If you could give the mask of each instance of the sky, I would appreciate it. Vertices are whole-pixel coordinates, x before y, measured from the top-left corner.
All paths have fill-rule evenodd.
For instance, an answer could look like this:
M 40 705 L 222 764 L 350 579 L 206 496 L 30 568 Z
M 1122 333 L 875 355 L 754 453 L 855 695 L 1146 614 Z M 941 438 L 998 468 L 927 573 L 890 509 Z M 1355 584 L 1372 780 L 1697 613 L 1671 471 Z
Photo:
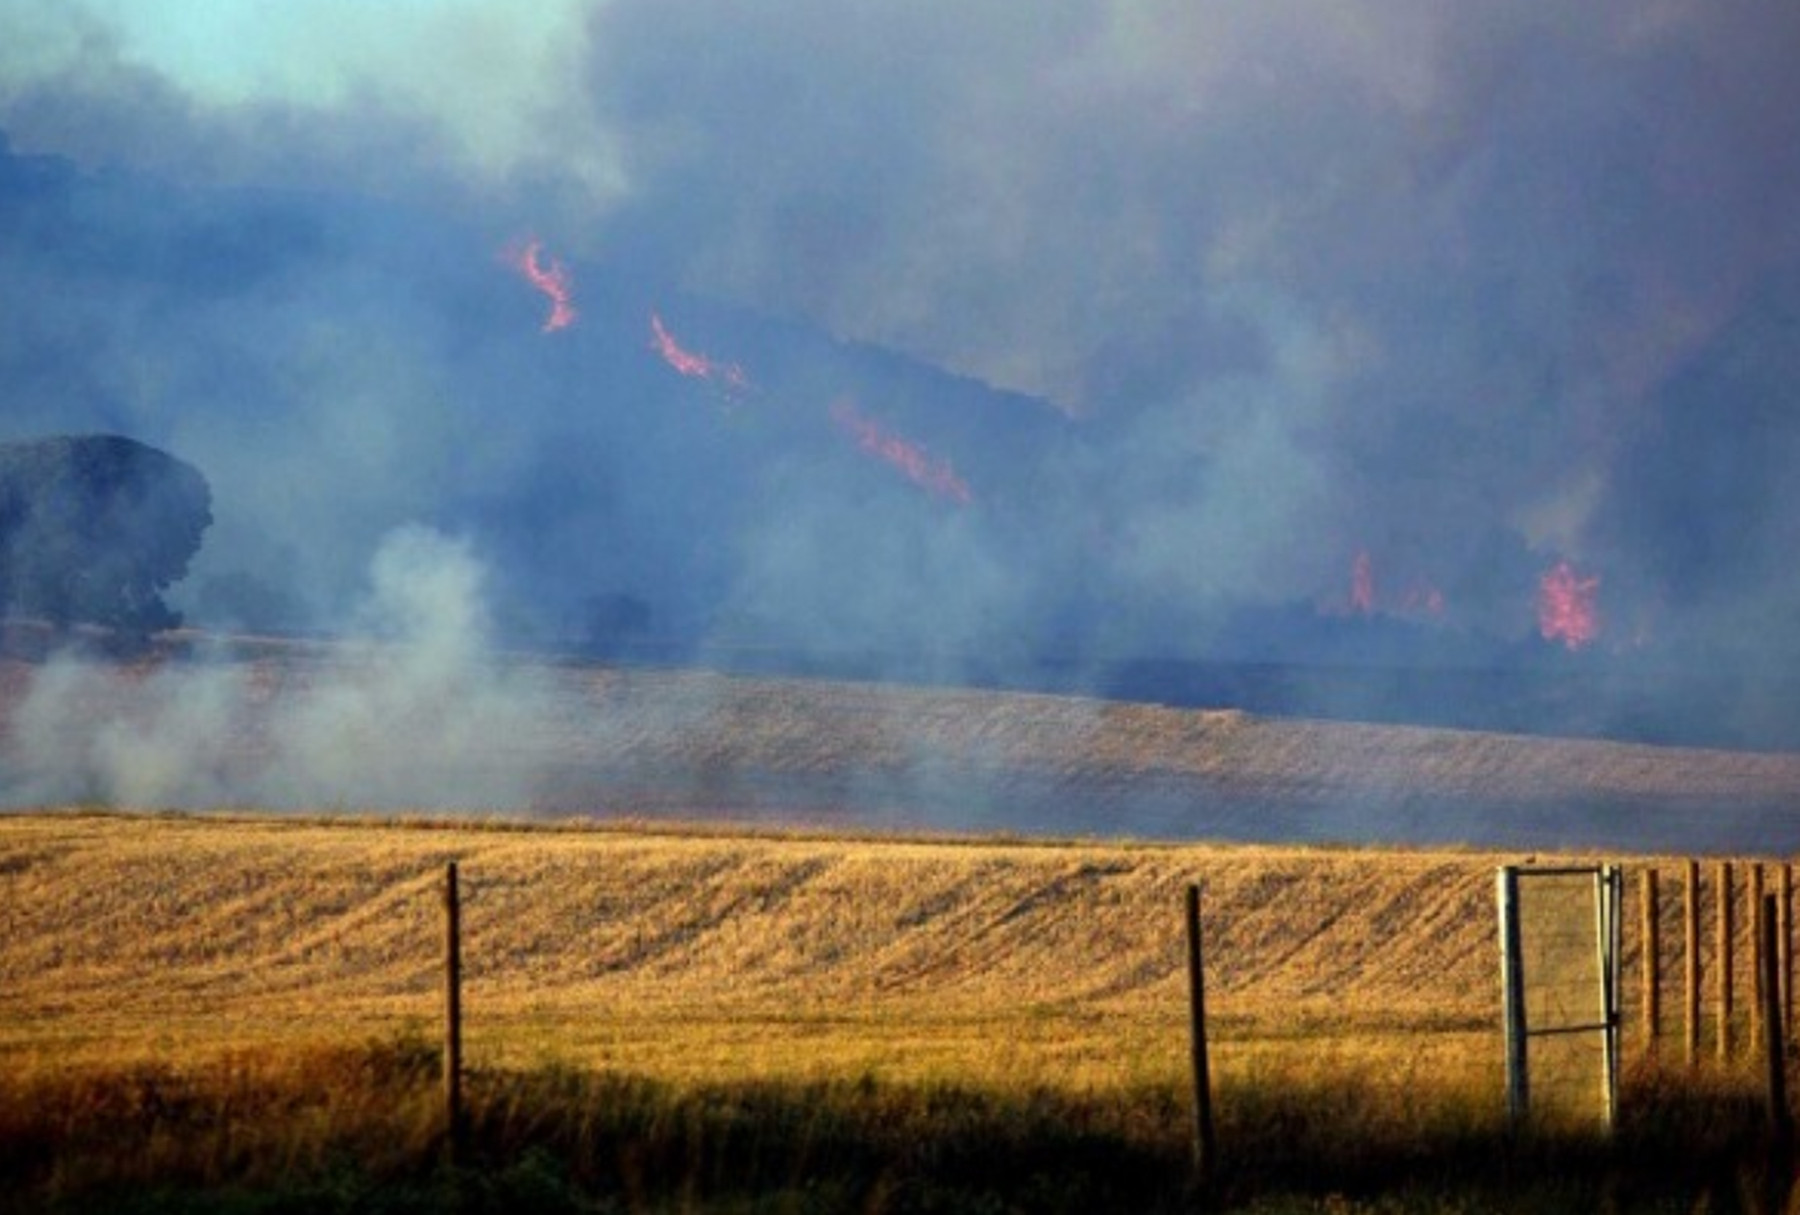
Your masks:
M 1506 638 L 1534 635 L 1539 581 L 1562 563 L 1596 584 L 1607 646 L 1705 643 L 1740 650 L 1794 633 L 1800 602 L 1796 329 L 1800 316 L 1800 8 L 1755 0 L 1425 4 L 1418 0 L 972 3 L 672 0 L 170 2 L 0 0 L 0 124 L 15 155 L 60 157 L 88 174 L 129 171 L 169 185 L 170 207 L 243 208 L 243 198 L 331 198 L 319 256 L 307 261 L 300 232 L 253 291 L 243 340 L 199 277 L 107 285 L 139 311 L 131 322 L 73 298 L 44 330 L 104 333 L 110 415 L 196 454 L 224 494 L 211 573 L 252 566 L 250 537 L 286 533 L 254 573 L 299 566 L 323 599 L 347 605 L 390 528 L 523 497 L 568 442 L 550 373 L 468 346 L 424 290 L 362 270 L 344 250 L 391 249 L 396 237 L 350 199 L 402 216 L 402 233 L 470 234 L 470 277 L 493 270 L 493 247 L 529 231 L 578 269 L 578 290 L 625 278 L 897 356 L 1034 402 L 1084 438 L 1035 464 L 1005 525 L 950 524 L 757 483 L 766 511 L 707 500 L 726 481 L 685 464 L 697 441 L 624 420 L 582 434 L 612 479 L 568 503 L 567 519 L 636 521 L 594 583 L 656 600 L 659 577 L 686 610 L 783 617 L 841 642 L 936 611 L 951 646 L 980 647 L 1049 609 L 1094 617 L 1113 651 L 1204 648 L 1243 603 L 1355 604 L 1354 563 L 1367 553 L 1376 608 Z M 204 385 L 201 367 L 240 359 L 279 386 L 280 415 L 253 428 L 223 405 L 179 411 L 156 384 Z M 544 394 L 500 425 L 473 384 L 540 375 Z M 357 438 L 328 491 L 307 489 L 322 419 Z M 425 430 L 463 488 L 455 509 L 414 439 Z M 692 555 L 720 513 L 741 523 L 712 565 Z M 698 512 L 684 530 L 648 501 L 669 485 Z M 872 549 L 896 575 L 877 579 L 858 563 Z M 256 452 L 256 472 L 229 467 L 233 452 Z

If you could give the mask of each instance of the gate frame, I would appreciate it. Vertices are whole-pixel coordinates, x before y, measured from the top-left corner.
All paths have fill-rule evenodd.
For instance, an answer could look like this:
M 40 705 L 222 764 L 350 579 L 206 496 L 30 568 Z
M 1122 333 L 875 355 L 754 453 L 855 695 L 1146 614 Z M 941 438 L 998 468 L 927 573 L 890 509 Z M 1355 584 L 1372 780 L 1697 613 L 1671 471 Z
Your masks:
M 1533 868 L 1503 866 L 1496 873 L 1499 922 L 1508 1112 L 1514 1129 L 1522 1127 L 1530 1111 L 1529 1041 L 1532 1037 L 1578 1033 L 1601 1033 L 1603 1128 L 1610 1135 L 1617 1126 L 1619 1063 L 1623 872 L 1616 864 L 1589 866 Z M 1525 1006 L 1526 978 L 1522 960 L 1519 909 L 1520 880 L 1536 877 L 1572 877 L 1590 875 L 1594 878 L 1594 928 L 1599 967 L 1599 1021 L 1533 1028 L 1527 1021 Z

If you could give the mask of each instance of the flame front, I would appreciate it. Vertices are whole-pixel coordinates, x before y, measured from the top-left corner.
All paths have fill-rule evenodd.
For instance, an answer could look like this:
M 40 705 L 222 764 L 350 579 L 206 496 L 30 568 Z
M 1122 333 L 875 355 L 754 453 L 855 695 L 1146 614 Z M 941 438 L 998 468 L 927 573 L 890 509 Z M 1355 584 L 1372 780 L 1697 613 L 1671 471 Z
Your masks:
M 848 400 L 840 400 L 830 408 L 833 421 L 857 442 L 860 449 L 881 459 L 904 474 L 911 481 L 934 496 L 965 507 L 973 501 L 972 493 L 947 460 L 933 458 L 921 447 L 883 429 L 877 422 L 860 414 Z
M 1570 650 L 1580 649 L 1595 640 L 1600 632 L 1596 601 L 1600 580 L 1597 576 L 1581 577 L 1567 560 L 1563 560 L 1544 574 L 1540 582 L 1538 597 L 1539 634 L 1547 641 L 1560 641 Z
M 651 313 L 652 347 L 669 366 L 683 376 L 720 383 L 730 391 L 740 393 L 749 388 L 748 378 L 741 367 L 734 363 L 719 363 L 703 354 L 683 348 L 669 332 L 656 312 Z
M 1439 620 L 1444 616 L 1446 606 L 1444 594 L 1432 583 L 1422 578 L 1415 579 L 1397 596 L 1391 594 L 1384 602 L 1378 588 L 1372 556 L 1367 549 L 1358 550 L 1351 563 L 1348 599 L 1333 595 L 1319 603 L 1318 610 L 1323 614 L 1371 617 L 1380 614 L 1416 619 Z
M 506 261 L 530 283 L 547 297 L 552 308 L 541 328 L 542 332 L 549 333 L 564 329 L 572 325 L 578 315 L 573 303 L 573 277 L 562 262 L 552 259 L 547 263 L 541 260 L 542 242 L 534 237 L 508 251 Z
M 1442 591 L 1429 583 L 1421 581 L 1408 588 L 1399 603 L 1398 610 L 1402 615 L 1420 616 L 1437 619 L 1445 614 L 1445 599 Z
M 1358 552 L 1352 564 L 1350 600 L 1350 609 L 1353 614 L 1368 616 L 1374 613 L 1376 602 L 1371 556 L 1364 550 Z

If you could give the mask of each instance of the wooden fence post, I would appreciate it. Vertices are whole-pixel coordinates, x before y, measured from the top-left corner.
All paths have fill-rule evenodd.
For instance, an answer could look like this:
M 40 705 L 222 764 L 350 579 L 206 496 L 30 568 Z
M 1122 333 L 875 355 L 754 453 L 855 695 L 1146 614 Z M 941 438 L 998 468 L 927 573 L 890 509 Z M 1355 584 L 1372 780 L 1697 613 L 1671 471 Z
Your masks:
M 1761 1016 L 1765 1023 L 1763 1038 L 1766 1067 L 1769 1128 L 1777 1143 L 1786 1144 L 1791 1139 L 1792 1127 L 1786 1092 L 1785 1032 L 1782 1024 L 1776 967 L 1779 915 L 1775 896 L 1767 896 L 1758 906 L 1757 924 L 1764 974 Z
M 1599 955 L 1602 996 L 1603 1047 L 1605 1074 L 1605 1125 L 1609 1136 L 1617 1129 L 1618 1085 L 1623 995 L 1620 986 L 1622 976 L 1624 900 L 1624 878 L 1622 869 L 1616 865 L 1601 866 L 1596 887 L 1599 915 Z
M 1190 1039 L 1194 1094 L 1194 1121 L 1192 1131 L 1193 1170 L 1196 1182 L 1205 1184 L 1216 1169 L 1216 1145 L 1212 1105 L 1205 1019 L 1204 989 L 1199 886 L 1190 884 L 1186 893 L 1186 935 L 1190 996 Z
M 1723 859 L 1719 864 L 1713 924 L 1718 934 L 1714 950 L 1718 957 L 1715 967 L 1720 976 L 1714 991 L 1719 1022 L 1719 1062 L 1730 1062 L 1732 1052 L 1732 862 Z
M 1793 868 L 1791 863 L 1784 863 L 1780 875 L 1780 890 L 1778 912 L 1778 970 L 1782 1023 L 1785 1036 L 1791 1037 L 1793 1028 L 1792 975 L 1792 882 Z
M 1750 954 L 1752 974 L 1752 1055 L 1762 1047 L 1766 1027 L 1762 1018 L 1764 999 L 1763 933 L 1760 919 L 1764 894 L 1763 866 L 1759 863 L 1751 863 L 1748 875 L 1748 896 L 1752 942 Z
M 1731 1056 L 1733 999 L 1733 876 L 1731 862 L 1722 860 L 1717 867 L 1716 914 L 1717 942 L 1717 1057 L 1722 1062 L 1728 1062 Z
M 1691 859 L 1686 862 L 1684 890 L 1685 946 L 1685 1062 L 1690 1068 L 1696 1065 L 1699 1051 L 1700 989 L 1701 984 L 1699 940 L 1700 928 L 1699 903 L 1699 870 L 1697 861 Z
M 446 1133 L 446 1154 L 452 1166 L 458 1162 L 463 1119 L 461 1091 L 462 1053 L 460 982 L 460 911 L 457 862 L 447 863 L 444 891 L 445 922 L 444 987 L 445 1040 L 442 1077 Z
M 1655 868 L 1645 868 L 1642 889 L 1642 916 L 1641 951 L 1643 1020 L 1645 1029 L 1645 1053 L 1655 1053 L 1661 1030 L 1659 909 L 1658 904 L 1658 876 Z

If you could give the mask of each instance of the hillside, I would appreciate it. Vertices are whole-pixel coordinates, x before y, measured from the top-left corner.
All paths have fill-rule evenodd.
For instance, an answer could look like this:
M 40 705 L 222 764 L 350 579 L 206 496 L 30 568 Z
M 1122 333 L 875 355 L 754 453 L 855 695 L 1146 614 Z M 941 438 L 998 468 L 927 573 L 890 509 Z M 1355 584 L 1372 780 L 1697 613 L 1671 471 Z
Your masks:
M 446 809 L 556 816 L 705 818 L 895 831 L 1004 832 L 1042 836 L 1778 854 L 1800 848 L 1800 754 L 1719 751 L 1403 726 L 1333 722 L 1059 696 L 510 660 L 500 662 L 341 646 L 261 643 L 209 661 L 172 656 L 128 666 L 0 661 L 0 738 L 6 745 L 2 797 L 13 806 L 93 802 L 144 807 Z

